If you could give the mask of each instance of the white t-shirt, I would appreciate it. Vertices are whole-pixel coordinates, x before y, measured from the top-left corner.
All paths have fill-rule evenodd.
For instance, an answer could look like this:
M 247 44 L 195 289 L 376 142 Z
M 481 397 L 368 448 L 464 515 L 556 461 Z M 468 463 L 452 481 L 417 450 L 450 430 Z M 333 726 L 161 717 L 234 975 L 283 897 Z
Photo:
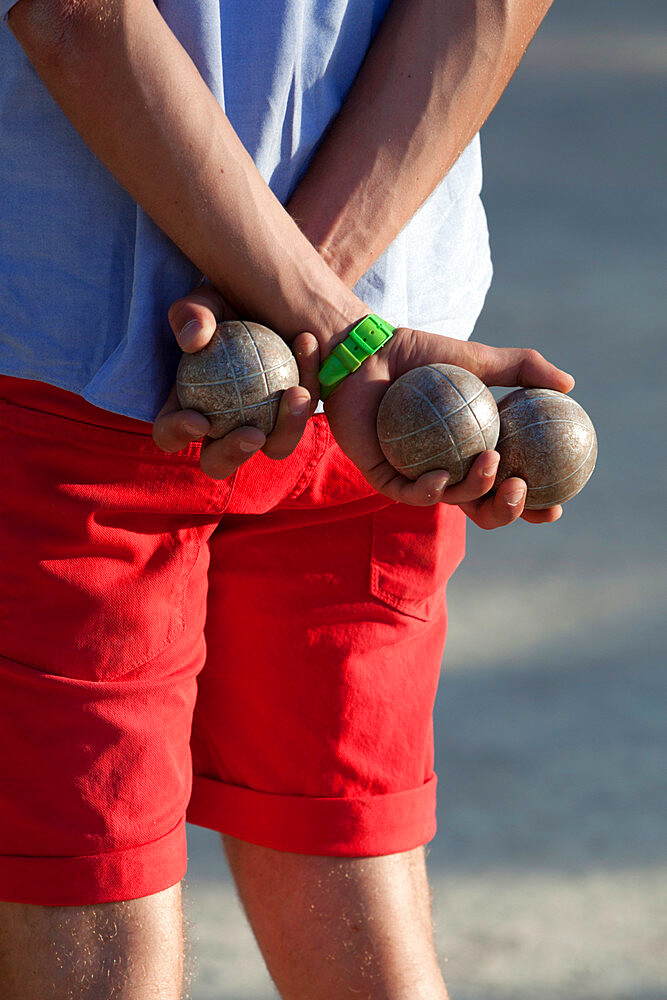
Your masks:
M 97 406 L 149 421 L 161 406 L 173 382 L 179 352 L 167 322 L 168 306 L 198 283 L 201 275 L 94 157 L 47 92 L 4 20 L 0 25 L 0 192 L 0 372 L 40 380 L 77 392 Z M 312 153 L 340 107 L 389 4 L 387 0 L 159 0 L 157 8 L 195 62 L 269 186 L 285 203 L 307 166 Z M 490 283 L 491 269 L 486 220 L 480 199 L 481 173 L 479 142 L 475 138 L 446 177 L 378 261 L 359 281 L 356 290 L 369 307 L 395 325 L 407 325 L 464 339 L 470 335 Z M 0 15 L 6 15 L 15 0 L 0 0 Z

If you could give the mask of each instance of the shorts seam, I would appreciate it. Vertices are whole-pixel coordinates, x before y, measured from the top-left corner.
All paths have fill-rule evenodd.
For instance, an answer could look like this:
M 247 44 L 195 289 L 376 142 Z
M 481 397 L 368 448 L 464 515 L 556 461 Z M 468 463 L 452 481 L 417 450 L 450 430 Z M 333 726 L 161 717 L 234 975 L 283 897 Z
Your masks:
M 134 430 L 130 428 L 119 428 L 59 413 L 46 409 L 40 409 L 0 397 L 0 401 L 4 406 L 66 421 L 85 427 L 92 427 L 98 429 L 106 430 L 123 434 L 130 434 L 142 438 L 151 439 L 151 435 L 150 431 Z
M 308 487 L 332 437 L 326 418 L 319 421 L 312 418 L 314 422 L 314 428 L 316 440 L 314 456 L 305 467 L 291 492 L 286 496 L 282 502 L 288 502 L 302 495 Z
M 223 506 L 216 511 L 216 515 L 220 518 L 225 514 L 228 508 L 235 490 L 238 473 L 238 468 L 232 474 L 223 481 L 224 482 L 231 480 L 229 483 L 229 490 Z M 201 537 L 200 539 L 200 551 L 201 549 Z
M 123 451 L 119 439 L 130 437 L 135 439 L 136 454 L 149 457 L 167 464 L 198 465 L 201 445 L 196 441 L 178 452 L 167 453 L 158 447 L 149 433 L 82 420 L 78 418 L 48 410 L 42 410 L 0 397 L 0 406 L 5 412 L 11 425 L 25 431 L 26 429 L 19 417 L 20 412 L 68 424 L 78 430 L 77 439 L 86 434 L 87 427 L 92 432 L 100 432 L 114 439 L 119 450 Z M 85 438 L 87 444 L 90 444 L 89 438 Z

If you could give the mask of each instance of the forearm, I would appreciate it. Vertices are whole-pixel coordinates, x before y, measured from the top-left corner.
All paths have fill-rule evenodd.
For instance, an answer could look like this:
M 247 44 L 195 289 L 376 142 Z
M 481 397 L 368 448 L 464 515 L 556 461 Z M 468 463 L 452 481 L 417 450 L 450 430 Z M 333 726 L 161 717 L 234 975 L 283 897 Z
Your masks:
M 235 306 L 272 326 L 288 339 L 305 329 L 316 334 L 324 352 L 349 324 L 364 315 L 364 306 L 329 269 L 267 187 L 212 94 L 151 0 L 82 0 L 77 4 L 66 4 L 61 0 L 23 0 L 11 10 L 9 23 L 49 90 L 94 153 L 163 230 Z
M 446 174 L 490 114 L 553 0 L 393 0 L 345 103 L 287 207 L 311 241 L 347 285 L 352 286 L 386 248 Z

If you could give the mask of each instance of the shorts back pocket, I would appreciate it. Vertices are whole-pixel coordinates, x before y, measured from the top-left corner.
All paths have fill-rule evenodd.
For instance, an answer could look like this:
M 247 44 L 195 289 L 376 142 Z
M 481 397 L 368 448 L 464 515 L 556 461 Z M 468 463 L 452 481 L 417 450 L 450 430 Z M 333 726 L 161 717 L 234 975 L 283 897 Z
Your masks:
M 465 549 L 465 516 L 459 507 L 439 504 L 424 508 L 397 503 L 373 513 L 370 584 L 371 592 L 386 604 L 410 616 L 427 621 L 442 608 L 446 583 L 463 558 Z
M 149 436 L 96 426 L 2 402 L 0 406 L 0 445 L 6 463 L 0 490 L 0 655 L 48 673 L 94 681 L 118 678 L 153 660 L 182 634 L 186 625 L 186 597 L 195 566 L 202 575 L 202 597 L 205 601 L 206 567 L 199 557 L 202 537 L 217 518 L 184 512 L 182 506 L 196 501 L 197 466 L 158 451 Z

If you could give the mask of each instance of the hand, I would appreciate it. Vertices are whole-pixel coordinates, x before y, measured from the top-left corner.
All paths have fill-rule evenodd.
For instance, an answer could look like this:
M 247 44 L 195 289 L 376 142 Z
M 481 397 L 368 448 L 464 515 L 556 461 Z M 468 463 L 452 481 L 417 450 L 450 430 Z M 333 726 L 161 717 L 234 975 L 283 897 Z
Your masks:
M 290 345 L 298 363 L 301 385 L 284 390 L 281 399 L 275 428 L 267 437 L 256 427 L 241 427 L 218 439 L 207 438 L 211 425 L 204 415 L 194 410 L 180 408 L 175 385 L 153 424 L 153 438 L 158 447 L 167 452 L 178 452 L 194 441 L 203 440 L 200 462 L 202 470 L 213 479 L 225 479 L 260 449 L 269 457 L 278 460 L 286 457 L 296 448 L 319 397 L 318 371 L 319 365 L 319 345 L 313 334 L 301 333 Z M 213 336 L 217 323 L 238 317 L 220 293 L 211 286 L 203 286 L 175 303 L 169 309 L 169 322 L 183 352 L 193 353 L 205 347 Z
M 457 504 L 480 528 L 491 529 L 510 523 L 520 517 L 532 523 L 553 522 L 561 516 L 562 507 L 556 506 L 544 510 L 524 511 L 526 484 L 518 478 L 508 479 L 490 496 L 499 460 L 498 452 L 486 451 L 477 457 L 465 479 L 452 487 L 446 487 L 447 474 L 444 470 L 427 472 L 414 482 L 400 475 L 385 459 L 377 439 L 376 418 L 381 398 L 390 384 L 407 370 L 431 363 L 450 363 L 471 371 L 488 385 L 542 387 L 569 393 L 575 379 L 551 364 L 534 349 L 501 349 L 400 327 L 390 341 L 343 382 L 326 401 L 325 410 L 333 433 L 339 445 L 377 491 L 397 501 L 424 506 L 439 502 Z

